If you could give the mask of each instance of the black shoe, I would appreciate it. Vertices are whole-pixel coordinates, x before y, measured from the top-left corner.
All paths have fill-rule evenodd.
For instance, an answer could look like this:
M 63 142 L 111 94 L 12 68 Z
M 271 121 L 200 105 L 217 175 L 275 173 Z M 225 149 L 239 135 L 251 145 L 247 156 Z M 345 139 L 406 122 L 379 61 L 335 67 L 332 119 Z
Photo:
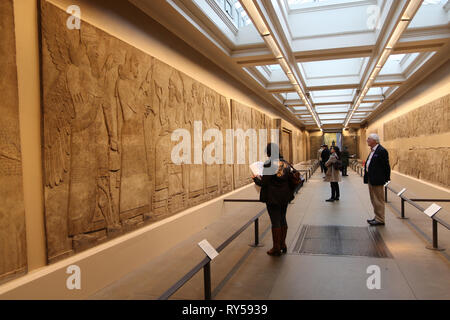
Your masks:
M 324 201 L 328 202 L 333 202 L 336 200 L 333 198 L 331 198 Z
M 372 226 L 384 226 L 385 224 L 386 223 L 379 222 L 375 220 L 376 221 L 372 221 L 368 223 Z
M 369 223 L 376 221 L 375 217 L 374 219 L 367 220 L 367 223 L 371 224 Z

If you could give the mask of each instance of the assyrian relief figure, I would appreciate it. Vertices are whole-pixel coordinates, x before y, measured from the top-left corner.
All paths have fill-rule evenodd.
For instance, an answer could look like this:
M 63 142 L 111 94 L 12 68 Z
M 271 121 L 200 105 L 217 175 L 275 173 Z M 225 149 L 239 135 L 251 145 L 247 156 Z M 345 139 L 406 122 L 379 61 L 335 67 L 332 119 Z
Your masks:
M 100 107 L 99 101 L 100 94 L 97 80 L 92 73 L 85 45 L 81 41 L 79 32 L 72 32 L 65 36 L 46 36 L 46 41 L 54 64 L 59 71 L 52 90 L 47 93 L 48 106 L 44 112 L 44 128 L 46 135 L 45 161 L 46 165 L 45 171 L 47 186 L 55 187 L 64 181 L 64 173 L 70 170 L 68 212 L 68 221 L 69 235 L 74 236 L 88 231 L 95 211 L 96 203 L 97 179 L 97 172 L 96 143 L 85 144 L 91 139 L 96 138 L 96 122 Z M 51 20 L 44 25 L 44 35 L 49 35 L 52 27 L 57 27 L 59 20 Z M 51 21 L 57 24 L 52 26 Z
M 0 94 L 1 98 L 0 103 L 0 209 L 0 284 L 26 272 L 27 264 L 26 231 L 25 226 L 25 213 L 23 199 L 22 172 L 22 159 L 19 126 L 19 109 L 15 39 L 14 16 L 13 0 L 0 1 L 0 28 L 2 35 L 0 39 Z
M 172 212 L 178 211 L 185 207 L 186 200 L 183 177 L 183 166 L 176 165 L 171 162 L 171 150 L 174 144 L 171 141 L 171 133 L 176 129 L 185 127 L 185 122 L 183 113 L 185 109 L 183 96 L 184 88 L 183 82 L 179 73 L 168 66 L 156 60 L 153 66 L 153 79 L 155 90 L 155 105 L 159 113 L 159 117 L 155 121 L 154 131 L 156 153 L 155 168 L 155 186 L 154 203 L 155 213 L 160 216 Z
M 119 78 L 117 82 L 117 90 L 116 94 L 119 111 L 118 117 L 119 121 L 121 164 L 120 193 L 120 211 L 122 220 L 132 218 L 150 212 L 150 183 L 148 174 L 146 148 L 144 128 L 144 118 L 147 111 L 143 99 L 145 96 L 141 84 L 139 70 L 143 69 L 145 74 L 147 74 L 140 64 L 139 60 L 135 55 L 127 53 L 124 64 L 119 66 Z
M 189 192 L 188 196 L 191 204 L 195 204 L 199 203 L 204 200 L 205 191 L 204 164 L 196 164 L 194 159 L 194 163 L 189 166 Z M 203 118 L 203 113 L 206 107 L 205 96 L 205 92 L 204 87 L 200 84 L 195 82 L 192 84 L 191 95 L 191 99 L 188 99 L 192 102 L 191 111 L 191 118 L 190 122 L 191 128 L 191 137 L 195 137 L 194 128 L 194 121 L 201 121 Z M 194 144 L 192 144 L 192 153 L 194 156 Z
M 184 84 L 179 72 L 173 69 L 169 82 L 169 99 L 166 112 L 169 116 L 169 132 L 170 134 L 177 129 L 184 128 L 184 113 L 185 108 L 184 103 Z M 186 197 L 184 189 L 185 188 L 183 178 L 184 165 L 176 165 L 169 160 L 169 207 L 169 211 L 174 212 L 179 211 L 185 207 Z M 174 145 L 171 141 L 168 145 L 172 148 Z M 170 158 L 170 150 L 168 154 Z
M 221 182 L 221 192 L 223 193 L 230 192 L 233 187 L 233 166 L 227 163 L 226 157 L 228 151 L 226 145 L 226 130 L 231 128 L 230 108 L 228 102 L 226 98 L 221 96 L 219 101 L 220 109 L 220 117 L 221 122 L 220 126 L 224 140 L 223 154 L 224 156 L 224 163 L 221 167 L 220 184 Z
M 220 111 L 218 103 L 215 93 L 211 89 L 207 88 L 206 91 L 206 104 L 203 115 L 204 131 L 211 129 L 215 129 L 219 130 L 220 126 L 220 122 L 217 120 L 220 115 Z M 210 199 L 211 198 L 217 195 L 219 191 L 219 182 L 220 170 L 214 159 L 210 159 L 210 161 L 214 161 L 213 163 L 206 163 L 205 166 L 206 188 L 206 193 Z M 212 140 L 204 143 L 204 148 L 208 144 L 215 144 L 215 136 Z M 214 153 L 207 156 L 216 157 L 217 150 L 214 150 Z
M 241 129 L 245 132 L 252 127 L 252 109 L 244 105 L 240 104 L 233 100 L 232 103 L 232 125 L 234 130 Z M 249 138 L 245 138 L 245 160 L 245 164 L 238 164 L 235 162 L 234 169 L 235 174 L 234 176 L 235 184 L 235 188 L 238 188 L 250 183 L 251 183 L 251 173 L 249 167 L 249 155 L 250 149 L 249 147 L 251 142 Z M 239 148 L 238 144 L 235 144 L 235 160 L 236 162 L 238 158 L 238 153 L 237 149 Z

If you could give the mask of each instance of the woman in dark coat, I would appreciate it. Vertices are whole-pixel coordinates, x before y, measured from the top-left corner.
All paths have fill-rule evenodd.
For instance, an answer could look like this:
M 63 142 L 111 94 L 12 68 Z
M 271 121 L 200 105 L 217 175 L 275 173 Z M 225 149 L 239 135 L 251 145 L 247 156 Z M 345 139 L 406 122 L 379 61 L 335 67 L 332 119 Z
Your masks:
M 287 253 L 287 247 L 285 241 L 288 227 L 286 218 L 286 214 L 288 205 L 294 198 L 289 182 L 290 173 L 291 169 L 289 164 L 284 160 L 281 155 L 277 156 L 280 152 L 277 144 L 271 143 L 267 145 L 266 153 L 271 159 L 265 162 L 262 176 L 253 176 L 254 183 L 261 187 L 260 196 L 260 201 L 266 203 L 267 209 L 271 220 L 272 228 L 273 248 L 266 253 L 272 256 L 279 256 L 283 253 Z

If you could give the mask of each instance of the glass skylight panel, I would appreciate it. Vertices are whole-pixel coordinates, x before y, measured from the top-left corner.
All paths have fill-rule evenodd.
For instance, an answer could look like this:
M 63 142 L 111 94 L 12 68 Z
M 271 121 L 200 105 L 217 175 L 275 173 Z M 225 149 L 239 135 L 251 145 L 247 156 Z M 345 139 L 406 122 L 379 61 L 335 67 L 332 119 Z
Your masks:
M 319 118 L 324 120 L 328 120 L 335 119 L 333 120 L 340 119 L 345 119 L 347 115 L 348 114 L 342 113 L 344 114 L 319 114 Z
M 290 9 L 298 9 L 303 7 L 312 5 L 317 6 L 332 4 L 348 3 L 360 1 L 358 0 L 287 0 L 288 5 Z M 271 1 L 275 1 L 277 0 L 273 0 Z
M 384 95 L 389 88 L 390 87 L 373 87 L 371 88 L 370 88 L 367 94 L 367 96 Z
M 343 120 L 324 120 L 320 122 L 323 124 L 339 124 L 343 123 Z
M 321 97 L 340 96 L 344 96 L 353 95 L 354 91 L 353 89 L 345 89 L 341 90 L 327 90 L 317 91 L 313 91 L 312 94 L 315 97 Z
M 272 65 L 268 65 L 269 69 L 272 71 L 276 71 L 281 70 L 281 66 L 279 64 L 276 64 Z
M 422 5 L 426 6 L 427 5 L 442 5 L 442 6 L 446 4 L 447 2 L 447 0 L 424 0 Z
M 375 103 L 361 103 L 359 108 L 373 108 L 375 104 Z
M 352 75 L 360 75 L 365 58 L 350 58 L 348 59 L 341 59 L 320 61 L 306 62 L 301 63 L 302 66 L 307 78 L 328 77 L 332 77 Z
M 252 22 L 243 8 L 239 1 L 240 0 L 215 0 L 215 1 L 221 9 L 222 11 L 226 13 L 227 18 L 238 28 L 240 28 L 252 24 Z
M 390 61 L 395 61 L 400 63 L 402 60 L 406 55 L 407 54 L 393 54 L 395 55 L 390 55 L 387 61 L 389 62 Z

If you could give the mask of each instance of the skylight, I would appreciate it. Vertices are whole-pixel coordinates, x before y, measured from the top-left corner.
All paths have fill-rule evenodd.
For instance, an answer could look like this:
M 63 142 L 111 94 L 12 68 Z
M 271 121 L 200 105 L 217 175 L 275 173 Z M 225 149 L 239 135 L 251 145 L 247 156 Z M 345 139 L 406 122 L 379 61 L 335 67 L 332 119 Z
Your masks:
M 228 19 L 233 22 L 236 27 L 239 28 L 252 24 L 252 23 L 245 10 L 243 10 L 242 6 L 238 0 L 214 0 L 219 6 L 223 12 L 225 12 Z
M 448 0 L 424 0 L 422 5 L 445 5 L 447 1 Z

